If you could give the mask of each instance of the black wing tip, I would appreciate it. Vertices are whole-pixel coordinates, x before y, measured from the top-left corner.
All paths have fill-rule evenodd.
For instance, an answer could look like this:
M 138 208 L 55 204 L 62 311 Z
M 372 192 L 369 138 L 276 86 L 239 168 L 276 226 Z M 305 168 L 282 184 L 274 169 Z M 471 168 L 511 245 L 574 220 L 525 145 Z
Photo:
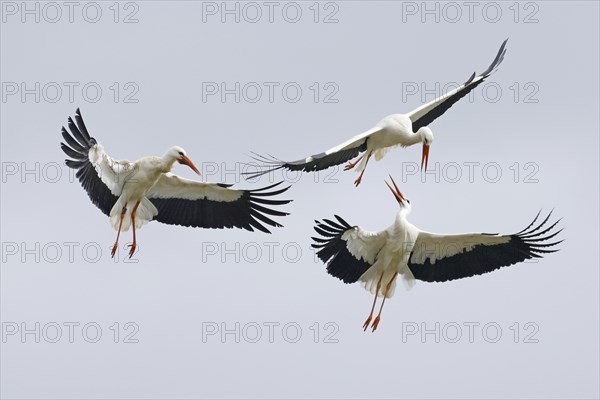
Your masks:
M 256 172 L 251 172 L 241 173 L 249 179 L 252 179 L 280 169 L 285 169 L 290 171 L 303 172 L 309 173 L 324 170 L 336 165 L 340 165 L 367 150 L 367 138 L 365 138 L 354 147 L 344 150 L 337 151 L 330 154 L 323 153 L 315 154 L 309 157 L 295 161 L 283 161 L 271 155 L 268 155 L 270 158 L 253 153 L 257 156 L 253 158 L 257 161 L 267 165 L 262 166 L 263 170 Z
M 270 173 L 285 167 L 286 163 L 283 161 L 276 158 L 271 155 L 264 156 L 260 154 L 250 150 L 251 155 L 248 156 L 253 159 L 253 160 L 262 164 L 262 165 L 255 166 L 259 169 L 257 172 L 242 172 L 241 174 L 247 179 L 254 179 Z
M 315 224 L 313 228 L 317 233 L 328 240 L 330 240 L 336 236 L 341 236 L 345 232 L 350 229 L 352 229 L 352 226 L 339 216 L 334 214 L 334 218 L 339 222 L 334 222 L 334 220 L 325 218 L 321 220 L 314 220 Z
M 62 149 L 65 154 L 75 160 L 80 161 L 85 160 L 87 159 L 87 155 L 72 148 L 65 144 L 65 143 L 61 142 L 60 144 Z
M 507 37 L 502 43 L 500 47 L 496 56 L 488 68 L 481 74 L 484 79 L 494 72 L 499 66 L 502 62 L 506 53 L 506 45 L 508 41 Z
M 294 200 L 276 200 L 264 199 L 264 197 L 270 197 L 278 195 L 287 191 L 292 185 L 271 191 L 268 191 L 281 185 L 284 181 L 280 181 L 275 183 L 258 189 L 247 191 L 249 201 L 251 210 L 251 220 L 250 224 L 257 229 L 270 234 L 271 232 L 266 228 L 265 224 L 269 226 L 279 228 L 284 226 L 266 216 L 283 217 L 290 215 L 288 212 L 279 211 L 272 208 L 264 206 L 260 204 L 273 205 L 281 205 L 288 204 Z
M 276 182 L 273 184 L 257 189 L 257 191 L 263 191 L 268 190 L 272 188 L 276 187 L 286 182 L 282 180 L 277 182 Z M 283 188 L 283 190 L 287 191 L 293 185 L 288 185 L 287 187 Z
M 277 187 L 281 185 L 285 181 L 280 181 L 273 184 L 256 189 L 246 190 L 245 191 L 248 195 L 252 199 L 256 200 L 257 197 L 261 198 L 264 197 L 270 197 L 278 195 L 284 193 L 290 189 L 292 185 L 289 185 L 285 187 L 270 191 L 269 190 Z M 288 201 L 291 202 L 291 200 Z
M 82 148 L 89 150 L 93 146 L 97 144 L 97 141 L 93 138 L 91 138 L 86 128 L 80 113 L 79 108 L 77 108 L 74 121 L 70 115 L 67 119 L 68 131 L 63 125 L 61 130 L 63 137 L 70 144 L 73 149 L 74 146 L 76 151 Z M 70 135 L 70 139 L 66 137 Z M 77 142 L 77 144 L 73 144 L 73 142 Z
M 545 249 L 562 243 L 565 239 L 551 243 L 545 243 L 549 240 L 555 237 L 562 232 L 565 228 L 554 228 L 563 220 L 560 218 L 554 222 L 547 225 L 550 218 L 554 210 L 553 208 L 544 219 L 536 227 L 534 225 L 542 211 L 541 209 L 532 222 L 523 230 L 511 236 L 523 242 L 529 252 L 536 253 L 551 253 L 561 250 L 559 249 Z M 542 228 L 546 226 L 549 226 L 543 230 Z
M 250 223 L 249 221 L 250 226 L 255 228 L 260 231 L 267 234 L 272 234 L 268 227 L 280 228 L 284 227 L 281 224 L 269 218 L 255 210 L 250 214 Z
M 70 168 L 79 170 L 80 169 L 83 167 L 85 167 L 85 162 L 84 162 L 77 160 L 66 159 L 65 161 L 65 165 L 66 165 Z
M 341 223 L 345 225 L 349 228 L 351 227 L 351 225 L 341 217 L 339 215 L 335 214 L 334 213 L 334 217 Z
M 310 237 L 313 241 L 311 247 L 316 250 L 316 254 L 321 261 L 326 264 L 326 270 L 328 274 L 338 279 L 347 284 L 355 283 L 371 265 L 364 260 L 355 258 L 348 250 L 346 246 L 346 241 L 341 238 L 348 229 L 344 220 L 335 214 L 335 218 L 339 221 L 344 221 L 344 224 L 340 225 L 331 219 L 315 220 L 314 230 L 317 232 L 318 236 Z
M 464 84 L 465 86 L 469 84 L 473 81 L 476 76 L 476 72 L 473 72 L 471 76 L 466 80 Z
M 270 154 L 267 154 L 266 156 L 256 152 L 252 151 L 250 151 L 250 153 L 249 157 L 257 161 L 262 162 L 276 162 L 278 163 L 283 161 L 275 157 Z
M 241 174 L 246 178 L 244 179 L 250 180 L 255 179 L 280 169 L 284 168 L 283 164 L 282 166 L 278 166 L 260 170 L 261 171 L 253 172 L 241 172 Z

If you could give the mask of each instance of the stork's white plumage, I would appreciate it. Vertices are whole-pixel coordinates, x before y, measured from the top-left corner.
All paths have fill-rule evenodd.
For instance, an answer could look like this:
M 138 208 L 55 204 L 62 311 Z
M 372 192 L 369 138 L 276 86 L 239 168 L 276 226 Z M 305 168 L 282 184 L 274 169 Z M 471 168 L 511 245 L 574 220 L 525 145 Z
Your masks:
M 478 86 L 489 76 L 494 72 L 503 60 L 506 50 L 507 38 L 502 44 L 495 58 L 489 67 L 482 73 L 477 76 L 474 72 L 465 83 L 434 100 L 418 108 L 407 114 L 393 114 L 384 118 L 372 128 L 324 152 L 297 161 L 287 162 L 271 157 L 266 157 L 256 154 L 254 159 L 259 162 L 265 164 L 265 168 L 255 173 L 247 173 L 249 178 L 254 178 L 279 169 L 308 172 L 321 170 L 347 162 L 360 154 L 364 153 L 360 158 L 346 165 L 345 170 L 349 170 L 358 165 L 357 170 L 360 174 L 354 183 L 357 187 L 360 183 L 369 159 L 374 155 L 376 160 L 380 160 L 392 148 L 397 146 L 406 147 L 421 143 L 423 146 L 421 162 L 421 167 L 427 169 L 430 145 L 433 141 L 433 134 L 428 125 L 440 116 L 454 104 Z
M 336 214 L 336 221 L 330 220 L 316 221 L 315 231 L 322 236 L 313 238 L 318 257 L 327 265 L 327 272 L 347 283 L 360 282 L 363 287 L 375 296 L 371 312 L 363 327 L 366 331 L 370 323 L 378 296 L 383 298 L 380 310 L 372 325 L 373 331 L 377 328 L 385 299 L 393 296 L 398 274 L 410 289 L 417 279 L 429 282 L 443 282 L 482 274 L 532 258 L 540 258 L 543 254 L 559 251 L 551 248 L 563 241 L 546 243 L 563 230 L 553 231 L 559 220 L 545 228 L 551 213 L 538 225 L 534 227 L 540 212 L 528 227 L 516 234 L 508 235 L 477 233 L 442 235 L 423 231 L 408 222 L 407 217 L 411 210 L 410 202 L 405 198 L 392 179 L 393 187 L 388 184 L 400 207 L 394 222 L 388 229 L 378 232 L 368 232 L 357 226 L 352 226 Z
M 288 214 L 266 207 L 287 204 L 292 200 L 279 200 L 266 198 L 285 192 L 290 186 L 270 191 L 282 182 L 255 190 L 240 190 L 230 189 L 231 185 L 219 183 L 205 183 L 182 178 L 169 172 L 176 162 L 186 165 L 199 174 L 198 170 L 181 147 L 173 146 L 161 157 L 144 157 L 134 162 L 113 160 L 96 140 L 90 136 L 78 108 L 74 120 L 69 117 L 68 124 L 71 135 L 63 126 L 62 135 L 66 143 L 60 143 L 63 150 L 71 159 L 65 160 L 68 166 L 77 170 L 76 176 L 94 204 L 105 214 L 109 216 L 112 225 L 118 232 L 112 252 L 113 257 L 117 249 L 120 232 L 133 228 L 133 242 L 130 246 L 130 257 L 134 254 L 136 247 L 136 229 L 153 220 L 168 224 L 207 228 L 241 228 L 252 231 L 256 229 L 270 234 L 266 226 L 281 227 L 267 216 L 283 216 Z

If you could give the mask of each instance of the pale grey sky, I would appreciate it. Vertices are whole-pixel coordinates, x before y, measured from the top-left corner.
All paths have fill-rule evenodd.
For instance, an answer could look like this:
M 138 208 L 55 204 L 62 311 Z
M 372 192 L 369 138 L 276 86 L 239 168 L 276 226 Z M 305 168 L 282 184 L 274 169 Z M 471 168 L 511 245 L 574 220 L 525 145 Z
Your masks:
M 513 2 L 437 3 L 377 1 L 234 3 L 181 1 L 77 2 L 72 5 L 2 1 L 1 66 L 2 250 L 1 289 L 2 350 L 0 382 L 2 398 L 451 398 L 597 398 L 599 394 L 599 287 L 598 229 L 599 35 L 597 2 Z M 126 263 L 124 250 L 114 262 L 108 253 L 116 234 L 63 164 L 60 129 L 79 106 L 90 132 L 113 157 L 131 159 L 162 153 L 172 145 L 182 145 L 209 181 L 237 182 L 236 188 L 256 188 L 282 175 L 246 183 L 236 175 L 236 163 L 249 161 L 250 150 L 292 160 L 327 149 L 369 128 L 387 114 L 409 111 L 436 96 L 445 87 L 487 67 L 504 38 L 510 38 L 504 63 L 488 81 L 431 125 L 435 136 L 425 183 L 414 170 L 421 157 L 417 147 L 392 151 L 383 161 L 370 163 L 360 188 L 354 188 L 355 173 L 336 170 L 301 177 L 285 196 L 295 201 L 283 208 L 291 213 L 271 235 L 235 230 L 196 230 L 151 223 L 139 231 L 137 263 Z M 440 233 L 476 231 L 514 233 L 525 227 L 542 207 L 563 218 L 562 250 L 535 263 L 525 263 L 482 276 L 441 284 L 418 283 L 410 292 L 400 286 L 387 305 L 376 334 L 361 331 L 373 298 L 357 285 L 345 285 L 327 274 L 310 249 L 313 220 L 338 215 L 369 230 L 382 230 L 392 222 L 398 207 L 382 181 L 391 173 L 412 203 L 411 222 L 423 229 Z M 193 171 L 178 166 L 174 172 L 193 178 Z

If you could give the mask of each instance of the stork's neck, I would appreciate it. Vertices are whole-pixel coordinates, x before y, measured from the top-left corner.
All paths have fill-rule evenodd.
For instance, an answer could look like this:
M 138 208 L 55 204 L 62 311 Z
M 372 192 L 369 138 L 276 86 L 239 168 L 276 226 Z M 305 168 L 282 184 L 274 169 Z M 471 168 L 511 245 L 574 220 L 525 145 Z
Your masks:
M 163 173 L 165 173 L 170 172 L 174 165 L 177 160 L 171 155 L 168 153 L 161 157 L 161 161 Z
M 413 133 L 413 134 L 408 137 L 408 145 L 412 145 L 420 143 L 422 143 L 424 139 L 423 135 L 421 130 L 417 130 L 419 131 Z
M 407 208 L 401 207 L 396 216 L 395 223 L 398 224 L 402 225 L 406 224 L 407 220 L 407 217 L 409 213 L 409 211 Z
M 395 235 L 405 230 L 408 223 L 406 216 L 408 214 L 405 209 L 401 209 L 396 215 L 396 216 L 393 223 L 388 229 L 388 230 L 391 234 Z

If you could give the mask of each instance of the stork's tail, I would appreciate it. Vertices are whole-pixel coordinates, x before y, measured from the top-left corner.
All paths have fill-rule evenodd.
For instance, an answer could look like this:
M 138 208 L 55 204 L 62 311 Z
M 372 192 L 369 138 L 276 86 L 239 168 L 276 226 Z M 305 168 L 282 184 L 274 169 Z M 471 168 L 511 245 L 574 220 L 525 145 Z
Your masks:
M 131 213 L 135 204 L 126 204 L 120 197 L 111 210 L 110 215 L 110 220 L 111 224 L 115 230 L 119 229 L 123 207 L 127 205 L 127 207 L 121 228 L 121 231 L 128 231 L 131 226 Z M 158 213 L 158 211 L 154 205 L 154 204 L 144 197 L 141 201 L 137 209 L 135 219 L 135 226 L 137 230 L 153 219 Z
M 368 160 L 371 155 L 371 151 L 367 150 L 359 162 L 355 169 L 355 172 L 360 173 L 361 173 L 365 170 L 367 163 Z
M 373 295 L 377 290 L 377 285 L 381 277 L 381 270 L 378 268 L 369 268 L 359 279 L 361 286 Z M 398 273 L 400 276 L 396 277 L 392 283 L 387 293 L 386 298 L 391 298 L 394 294 L 397 281 L 401 280 L 407 290 L 411 289 L 415 283 L 415 279 L 411 271 L 406 267 L 401 269 Z M 383 277 L 381 281 L 380 289 L 377 293 L 378 297 L 383 297 L 386 289 L 386 286 L 394 276 L 396 273 L 396 269 L 387 269 L 384 273 Z

